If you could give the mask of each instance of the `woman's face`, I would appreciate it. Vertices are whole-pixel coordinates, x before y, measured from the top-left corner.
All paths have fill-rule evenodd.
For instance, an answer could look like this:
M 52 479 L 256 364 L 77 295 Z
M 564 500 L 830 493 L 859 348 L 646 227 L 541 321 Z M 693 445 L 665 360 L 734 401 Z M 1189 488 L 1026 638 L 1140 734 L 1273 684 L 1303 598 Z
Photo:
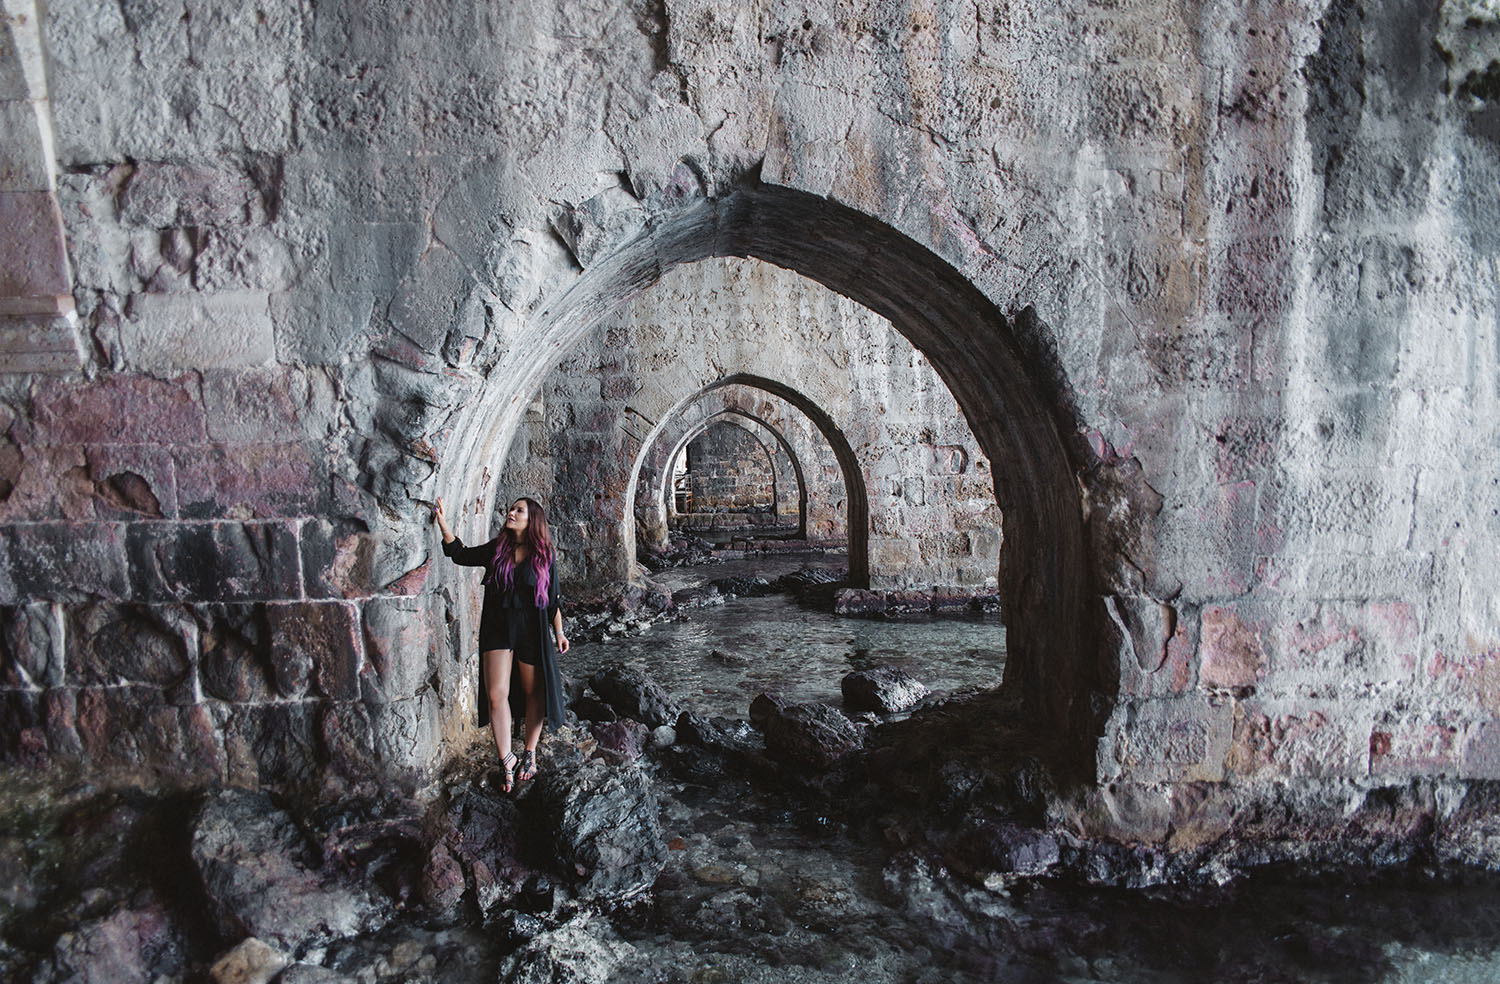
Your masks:
M 524 499 L 516 501 L 509 509 L 505 523 L 505 528 L 510 530 L 517 534 L 523 533 L 527 529 L 529 522 L 528 507 Z

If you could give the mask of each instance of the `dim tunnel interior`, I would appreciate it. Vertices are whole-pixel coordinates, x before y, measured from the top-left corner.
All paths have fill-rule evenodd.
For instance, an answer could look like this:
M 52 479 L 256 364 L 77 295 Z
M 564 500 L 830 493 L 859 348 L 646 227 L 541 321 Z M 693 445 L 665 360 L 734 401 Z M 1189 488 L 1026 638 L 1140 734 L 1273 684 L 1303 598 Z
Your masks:
M 849 567 L 848 583 L 856 587 L 868 584 L 868 495 L 859 461 L 846 436 L 824 410 L 788 384 L 739 372 L 723 378 L 680 400 L 644 440 L 631 472 L 627 501 L 661 504 L 669 488 L 665 481 L 675 457 L 700 430 L 726 415 L 743 416 L 743 412 L 721 410 L 689 424 L 690 431 L 675 441 L 667 439 L 675 421 L 680 427 L 682 413 L 709 395 L 733 387 L 743 387 L 777 396 L 803 414 L 821 436 L 838 465 L 845 492 L 846 545 Z M 786 447 L 794 467 L 799 488 L 799 526 L 806 527 L 806 482 L 802 462 Z M 634 524 L 622 541 L 627 550 L 636 550 L 640 535 L 638 509 L 631 512 L 629 522 Z M 784 443 L 786 438 L 773 430 Z
M 485 448 L 506 447 L 526 404 L 561 356 L 619 306 L 649 291 L 671 268 L 715 257 L 758 259 L 805 276 L 882 316 L 928 359 L 956 400 L 993 469 L 995 498 L 1003 516 L 1004 545 L 997 574 L 1007 630 L 1007 661 L 1000 693 L 1017 704 L 1059 760 L 1092 775 L 1095 741 L 1115 695 L 1107 684 L 1086 606 L 1090 582 L 1079 488 L 1060 427 L 1070 417 L 1047 356 L 1029 350 L 1012 322 L 953 265 L 899 231 L 848 206 L 792 189 L 759 184 L 679 208 L 629 243 L 593 263 L 531 322 L 531 344 L 518 347 L 499 373 L 508 384 L 490 386 L 457 423 L 450 462 L 461 463 L 454 477 L 463 498 L 480 504 L 475 515 L 489 516 L 500 488 Z M 869 577 L 857 540 L 867 532 L 861 482 L 850 487 L 850 583 Z M 831 439 L 849 477 L 859 473 L 857 456 Z M 772 380 L 752 381 L 791 400 L 796 392 Z M 633 507 L 625 507 L 623 520 L 633 524 Z M 634 532 L 623 540 L 633 550 Z

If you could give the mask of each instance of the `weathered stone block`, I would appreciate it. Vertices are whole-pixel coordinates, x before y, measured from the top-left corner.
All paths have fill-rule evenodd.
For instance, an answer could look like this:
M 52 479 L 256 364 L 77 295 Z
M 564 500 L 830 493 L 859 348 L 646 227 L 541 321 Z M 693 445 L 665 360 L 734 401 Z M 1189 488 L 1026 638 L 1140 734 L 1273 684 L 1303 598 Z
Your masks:
M 347 225 L 332 231 L 329 240 L 331 265 L 330 274 L 334 290 L 345 294 L 366 291 L 384 292 L 399 284 L 430 242 L 426 225 L 412 222 L 367 222 Z
M 0 552 L 8 561 L 0 570 L 0 604 L 11 604 L 30 599 L 74 599 L 92 597 L 125 597 L 131 592 L 126 572 L 123 527 L 114 524 L 46 523 L 0 527 Z
M 285 445 L 298 440 L 316 441 L 328 437 L 339 424 L 337 402 L 332 382 L 326 373 L 318 370 L 256 367 L 236 370 L 210 371 L 203 373 L 203 396 L 206 430 L 211 440 L 236 445 L 254 444 Z
M 363 649 L 359 612 L 354 605 L 333 602 L 276 604 L 267 606 L 271 644 L 271 661 L 279 692 L 286 697 L 303 696 L 310 683 L 324 696 L 335 701 L 357 700 L 360 696 L 360 672 L 362 667 Z
M 124 685 L 144 685 L 155 689 L 160 700 L 183 706 L 195 702 L 193 649 L 191 645 L 192 624 L 184 611 L 173 606 L 98 603 L 76 606 L 68 612 L 67 683 L 83 687 L 110 687 Z
M 1500 722 L 1482 721 L 1468 725 L 1461 736 L 1460 757 L 1460 777 L 1466 779 L 1500 779 Z
M 255 177 L 238 168 L 206 165 L 144 162 L 137 165 L 120 197 L 120 219 L 126 224 L 160 229 L 169 227 L 232 226 L 263 223 L 267 217 L 264 197 Z
M 223 744 L 204 705 L 177 707 L 162 704 L 160 692 L 144 687 L 81 688 L 77 697 L 77 730 L 86 762 L 102 772 L 119 772 L 146 777 L 168 784 L 221 782 L 224 777 L 225 760 Z
M 223 732 L 229 782 L 236 785 L 314 792 L 321 788 L 326 755 L 317 721 L 319 706 L 312 702 L 230 706 L 227 711 Z
M 1134 781 L 1220 781 L 1224 776 L 1225 758 L 1230 748 L 1234 708 L 1230 702 L 1193 698 L 1131 700 L 1125 707 L 1125 724 L 1116 738 L 1113 752 L 1116 764 Z
M 257 604 L 240 605 L 198 605 L 193 610 L 198 622 L 198 673 L 203 694 L 207 697 L 236 702 L 259 702 L 275 697 L 269 656 L 271 647 L 265 606 Z
M 0 687 L 22 689 L 50 688 L 60 686 L 64 678 L 64 631 L 61 607 L 55 604 L 38 603 L 32 604 L 0 607 Z
M 346 598 L 367 596 L 379 589 L 373 582 L 373 560 L 376 540 L 359 521 L 316 518 L 305 523 L 301 530 L 303 573 L 306 595 L 316 598 Z
M 192 524 L 134 524 L 127 528 L 126 545 L 134 591 L 149 600 L 226 601 L 281 600 L 299 598 L 301 590 L 296 526 L 284 523 L 224 523 Z
M 270 364 L 275 358 L 274 333 L 267 304 L 267 295 L 264 291 L 243 290 L 206 294 L 132 294 L 120 332 L 121 346 L 131 367 L 153 371 L 247 367 Z
M 57 381 L 41 384 L 32 402 L 36 441 L 50 444 L 203 444 L 206 432 L 196 376 L 187 375 L 169 381 L 135 374 L 117 374 L 89 383 Z
M 1202 611 L 1200 633 L 1200 680 L 1203 686 L 1213 689 L 1229 689 L 1253 687 L 1264 672 L 1265 658 L 1259 628 L 1242 620 L 1234 606 L 1208 606 Z
M 1455 775 L 1459 773 L 1463 750 L 1464 731 L 1455 725 L 1442 722 L 1413 720 L 1388 717 L 1375 723 L 1370 733 L 1369 768 L 1371 776 L 1424 776 Z
M 356 355 L 363 335 L 370 323 L 375 297 L 373 292 L 340 293 L 329 291 L 294 291 L 271 294 L 269 308 L 276 334 L 277 357 L 280 362 L 313 365 L 337 364 Z
M 417 697 L 367 705 L 373 731 L 377 765 L 381 767 L 381 774 L 399 785 L 408 785 L 419 780 L 430 764 L 431 749 L 439 747 L 442 737 L 437 694 L 426 690 Z
M 442 601 L 435 596 L 414 598 L 375 597 L 363 605 L 365 649 L 369 665 L 363 676 L 364 697 L 367 701 L 381 703 L 413 697 L 426 686 L 437 665 L 439 647 L 447 637 L 438 608 Z
M 1305 608 L 1292 602 L 1280 608 L 1280 618 L 1270 632 L 1271 671 L 1281 687 L 1358 695 L 1385 684 L 1403 684 L 1413 679 L 1421 633 L 1420 616 L 1412 604 L 1399 601 L 1357 602 L 1329 602 Z
M 1325 702 L 1273 702 L 1252 700 L 1239 703 L 1235 710 L 1233 745 L 1226 764 L 1229 771 L 1241 777 L 1286 778 L 1358 777 L 1368 774 L 1370 724 L 1347 708 Z
M 61 215 L 55 197 L 49 190 L 37 191 L 0 191 L 0 229 L 7 231 L 0 239 L 0 296 L 19 297 L 53 297 L 71 294 Z
M 330 487 L 325 449 L 313 444 L 275 444 L 183 449 L 173 451 L 179 511 L 183 519 L 257 519 L 317 514 L 328 510 Z
M 0 133 L 7 133 L 7 138 L 0 147 L 0 192 L 36 192 L 49 190 L 48 158 L 42 143 L 37 103 L 23 99 L 2 99 L 0 103 Z
M 167 449 L 152 445 L 107 445 L 86 448 L 85 452 L 88 476 L 93 482 L 93 511 L 101 519 L 134 520 L 144 518 L 174 518 L 177 514 L 177 495 L 172 455 Z
M 332 771 L 351 787 L 366 787 L 376 781 L 373 766 L 376 757 L 374 732 L 368 708 L 360 701 L 348 702 L 330 702 L 322 705 L 319 720 L 319 733 Z
M 41 694 L 36 692 L 0 691 L 0 712 L 3 712 L 4 727 L 0 727 L 0 761 L 32 769 L 44 769 L 49 761 Z

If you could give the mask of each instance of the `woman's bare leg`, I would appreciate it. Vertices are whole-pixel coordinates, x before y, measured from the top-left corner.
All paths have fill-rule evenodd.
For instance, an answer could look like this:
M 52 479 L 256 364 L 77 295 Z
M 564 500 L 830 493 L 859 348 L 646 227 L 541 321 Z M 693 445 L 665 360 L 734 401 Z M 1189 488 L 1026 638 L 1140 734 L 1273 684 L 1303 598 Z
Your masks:
M 525 750 L 535 751 L 540 739 L 543 723 L 542 697 L 537 678 L 537 668 L 520 661 L 517 665 L 525 698 L 526 717 L 524 727 Z
M 512 650 L 490 650 L 482 653 L 491 727 L 498 754 L 503 764 L 506 758 L 511 752 L 513 725 L 509 702 L 509 693 L 512 658 Z

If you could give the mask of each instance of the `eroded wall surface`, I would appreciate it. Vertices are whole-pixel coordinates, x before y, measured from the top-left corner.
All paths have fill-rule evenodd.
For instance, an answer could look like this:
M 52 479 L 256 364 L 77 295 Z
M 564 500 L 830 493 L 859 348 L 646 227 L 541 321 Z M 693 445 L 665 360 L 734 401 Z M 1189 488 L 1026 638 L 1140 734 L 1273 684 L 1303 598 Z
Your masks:
M 435 4 L 400 10 L 191 0 L 174 8 L 59 0 L 28 20 L 47 72 L 30 72 L 14 3 L 0 77 L 8 128 L 1 208 L 31 218 L 2 224 L 8 347 L 0 357 L 6 761 L 144 770 L 164 779 L 355 783 L 366 774 L 421 776 L 448 737 L 465 733 L 472 591 L 435 556 L 426 503 L 447 494 L 470 538 L 488 526 L 503 456 L 543 381 L 574 344 L 687 258 L 734 252 L 737 190 L 825 203 L 854 230 L 888 230 L 911 250 L 869 252 L 863 234 L 810 240 L 790 223 L 752 230 L 761 253 L 783 248 L 847 293 L 884 299 L 893 323 L 923 346 L 992 461 L 1016 570 L 1000 572 L 1016 622 L 1016 685 L 1091 749 L 1095 777 L 1148 784 L 1204 781 L 1241 789 L 1500 777 L 1500 426 L 1497 405 L 1497 14 L 1482 1 L 1360 6 L 1351 2 L 891 3 Z M 966 339 L 950 292 L 925 296 L 934 269 L 974 287 L 982 306 Z M 1045 653 L 1049 596 L 1086 631 Z M 1045 475 L 1005 448 L 1012 433 L 1051 454 Z M 66 275 L 78 315 L 68 322 L 56 280 Z M 50 342 L 18 346 L 38 318 Z M 1047 553 L 1044 519 L 1059 528 L 1057 558 Z

